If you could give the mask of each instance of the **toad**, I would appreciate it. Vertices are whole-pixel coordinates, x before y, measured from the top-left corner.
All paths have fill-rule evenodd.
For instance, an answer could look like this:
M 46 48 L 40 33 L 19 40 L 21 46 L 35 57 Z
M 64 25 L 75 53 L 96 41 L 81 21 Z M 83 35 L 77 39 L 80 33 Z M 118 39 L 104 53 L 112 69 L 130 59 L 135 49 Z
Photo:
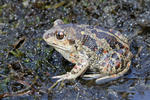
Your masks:
M 65 74 L 52 77 L 53 78 L 58 78 L 58 81 L 75 79 L 80 76 L 86 79 L 95 79 L 97 84 L 99 84 L 111 81 L 117 79 L 122 76 L 129 70 L 131 63 L 132 54 L 129 47 L 128 39 L 125 37 L 119 32 L 112 29 L 106 29 L 98 26 L 94 26 L 82 24 L 64 24 L 64 23 L 61 19 L 57 19 L 54 23 L 53 27 L 45 32 L 43 36 L 43 39 L 50 45 L 55 48 L 58 52 L 62 54 L 63 57 L 72 63 L 76 64 L 75 65 L 70 72 L 68 72 Z M 93 73 L 88 74 L 84 75 L 84 74 L 87 70 L 87 69 L 91 70 Z

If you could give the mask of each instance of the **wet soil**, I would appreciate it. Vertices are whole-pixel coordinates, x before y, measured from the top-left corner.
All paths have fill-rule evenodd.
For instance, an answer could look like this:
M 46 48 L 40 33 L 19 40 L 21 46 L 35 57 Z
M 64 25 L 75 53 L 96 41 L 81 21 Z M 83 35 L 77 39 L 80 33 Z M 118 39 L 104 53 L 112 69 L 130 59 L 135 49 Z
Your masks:
M 143 100 L 149 100 L 150 94 L 150 5 L 150 0 L 82 0 L 16 0 L 0 0 L 0 99 L 5 100 L 35 100 L 33 99 L 40 100 L 98 100 Z M 131 50 L 135 57 L 132 59 L 132 63 L 130 71 L 124 76 L 118 80 L 110 82 L 105 84 L 99 85 L 96 84 L 92 81 L 86 81 L 80 78 L 73 81 L 65 81 L 59 84 L 50 91 L 47 90 L 57 81 L 51 78 L 52 76 L 59 75 L 71 70 L 73 65 L 67 61 L 57 52 L 45 42 L 42 38 L 44 32 L 52 27 L 54 21 L 59 18 L 63 20 L 66 23 L 75 23 L 82 24 L 97 25 L 101 26 L 105 28 L 112 28 L 119 31 L 127 37 L 129 38 L 131 45 Z

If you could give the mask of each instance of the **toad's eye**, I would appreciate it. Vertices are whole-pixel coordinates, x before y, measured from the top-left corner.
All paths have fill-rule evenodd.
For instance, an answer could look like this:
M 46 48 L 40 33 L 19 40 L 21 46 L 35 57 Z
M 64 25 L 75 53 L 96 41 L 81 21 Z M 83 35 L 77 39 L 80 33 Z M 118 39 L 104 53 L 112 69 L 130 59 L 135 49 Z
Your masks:
M 64 32 L 56 32 L 56 38 L 60 40 L 64 38 L 65 35 Z

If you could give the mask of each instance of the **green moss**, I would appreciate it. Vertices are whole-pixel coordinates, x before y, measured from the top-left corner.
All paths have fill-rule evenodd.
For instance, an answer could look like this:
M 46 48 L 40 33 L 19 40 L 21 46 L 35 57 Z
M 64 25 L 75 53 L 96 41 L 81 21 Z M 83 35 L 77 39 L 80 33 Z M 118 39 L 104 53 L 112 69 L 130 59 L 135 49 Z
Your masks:
M 64 18 L 63 21 L 65 24 L 68 24 L 69 22 L 67 18 Z
M 29 63 L 30 61 L 29 57 L 28 59 L 27 57 L 24 61 L 25 63 Z
M 0 30 L 0 34 L 4 34 L 3 35 L 8 33 L 6 32 L 2 32 L 4 31 Z
M 22 58 L 20 57 L 24 56 L 24 53 L 17 49 L 14 51 L 13 50 L 9 52 L 14 56 L 18 58 Z
M 46 4 L 45 9 L 49 9 L 53 7 L 51 5 L 47 5 Z
M 8 77 L 6 78 L 1 81 L 0 82 L 0 93 L 2 93 L 7 90 L 8 86 L 7 88 L 8 84 L 7 86 L 8 82 L 10 82 L 10 78 Z

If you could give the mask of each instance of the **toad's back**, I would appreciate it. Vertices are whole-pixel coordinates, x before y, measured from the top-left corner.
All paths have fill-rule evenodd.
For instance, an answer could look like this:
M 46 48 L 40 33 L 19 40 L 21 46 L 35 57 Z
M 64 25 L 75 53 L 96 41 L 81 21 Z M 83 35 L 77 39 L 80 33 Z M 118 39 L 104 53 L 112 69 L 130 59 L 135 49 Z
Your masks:
M 91 70 L 97 71 L 104 74 L 112 74 L 117 73 L 123 70 L 127 67 L 128 60 L 130 59 L 132 54 L 130 53 L 128 44 L 128 40 L 121 34 L 117 31 L 110 29 L 108 30 L 98 26 L 80 25 L 75 25 L 69 24 L 67 25 L 72 26 L 72 30 L 74 30 L 76 37 L 77 40 L 81 41 L 82 46 L 87 53 L 88 57 L 89 57 L 91 62 L 90 67 Z M 128 66 L 130 65 L 129 63 Z

